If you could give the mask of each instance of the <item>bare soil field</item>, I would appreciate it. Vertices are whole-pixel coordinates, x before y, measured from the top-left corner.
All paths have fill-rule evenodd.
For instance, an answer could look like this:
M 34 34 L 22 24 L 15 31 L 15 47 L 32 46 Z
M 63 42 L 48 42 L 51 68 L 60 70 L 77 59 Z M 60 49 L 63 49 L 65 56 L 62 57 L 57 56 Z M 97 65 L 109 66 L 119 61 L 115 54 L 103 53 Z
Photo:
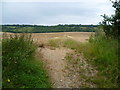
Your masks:
M 34 40 L 35 41 L 40 42 L 44 42 L 44 43 L 51 39 L 56 38 L 61 38 L 66 37 L 71 38 L 78 41 L 83 42 L 87 40 L 88 40 L 92 33 L 93 34 L 95 33 L 91 32 L 61 32 L 59 33 L 33 33 L 32 36 Z
M 92 33 L 93 34 L 95 33 L 93 32 L 61 32 L 57 33 L 32 33 L 32 37 L 35 42 L 39 43 L 40 42 L 45 43 L 49 40 L 55 38 L 61 38 L 66 37 L 71 38 L 77 41 L 83 42 L 87 40 L 88 40 Z M 13 33 L 7 33 L 5 34 L 11 35 L 15 34 Z M 4 32 L 0 32 L 0 35 L 4 34 L 2 33 Z

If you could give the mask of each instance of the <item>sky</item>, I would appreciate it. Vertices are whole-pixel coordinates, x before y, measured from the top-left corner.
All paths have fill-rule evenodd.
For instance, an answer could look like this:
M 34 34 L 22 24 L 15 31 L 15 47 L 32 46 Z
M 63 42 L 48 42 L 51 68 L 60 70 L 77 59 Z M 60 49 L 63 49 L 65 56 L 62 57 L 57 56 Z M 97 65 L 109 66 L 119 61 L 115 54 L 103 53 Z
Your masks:
M 45 25 L 49 25 L 66 24 L 97 24 L 104 19 L 100 16 L 104 14 L 105 14 L 109 15 L 114 14 L 114 8 L 112 8 L 112 3 L 108 0 L 2 0 L 2 24 L 30 24 Z

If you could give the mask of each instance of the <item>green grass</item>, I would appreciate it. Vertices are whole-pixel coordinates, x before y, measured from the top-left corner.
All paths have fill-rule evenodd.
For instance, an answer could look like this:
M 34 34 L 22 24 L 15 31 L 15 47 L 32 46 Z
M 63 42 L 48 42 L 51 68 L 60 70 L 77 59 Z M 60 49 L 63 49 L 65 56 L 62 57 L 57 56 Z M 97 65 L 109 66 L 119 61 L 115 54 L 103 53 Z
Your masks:
M 53 40 L 54 43 L 57 47 L 57 44 L 63 46 L 68 47 L 66 48 L 70 48 L 74 50 L 78 53 L 83 53 L 85 58 L 87 59 L 89 63 L 95 66 L 99 72 L 98 73 L 95 77 L 93 81 L 95 83 L 96 83 L 99 88 L 109 88 L 118 87 L 118 85 L 119 85 L 117 81 L 118 81 L 118 72 L 120 72 L 120 70 L 117 68 L 120 68 L 118 65 L 118 41 L 114 39 L 106 39 L 106 38 L 102 32 L 102 34 L 98 34 L 97 32 L 97 36 L 95 33 L 95 36 L 91 36 L 89 40 L 89 42 L 80 43 L 80 42 L 75 41 L 71 39 L 66 39 L 59 43 L 59 40 Z M 50 44 L 53 46 L 55 45 Z M 60 44 L 61 43 L 63 44 Z
M 93 59 L 93 63 L 97 66 L 99 71 L 100 71 L 99 74 L 102 75 L 106 76 L 106 81 L 104 78 L 103 82 L 104 80 L 103 84 L 105 85 L 100 85 L 100 87 L 118 87 L 117 78 L 118 80 L 117 76 L 118 78 L 118 41 L 114 39 L 107 39 L 103 36 L 98 36 L 94 37 L 91 37 L 90 39 L 90 43 L 86 46 L 90 46 L 89 47 L 88 49 L 92 49 L 89 53 L 86 51 L 83 52 L 89 56 L 89 58 Z M 91 58 L 90 54 L 94 55 Z
M 56 47 L 57 48 L 61 46 L 63 42 L 63 39 L 52 39 L 48 41 L 48 45 L 53 46 L 51 47 Z
M 61 38 L 57 39 L 52 39 L 48 41 L 48 45 L 52 46 L 53 47 L 58 47 L 56 48 L 61 47 L 67 47 L 73 49 L 74 49 L 80 44 L 78 42 L 72 39 L 66 38 Z
M 34 56 L 36 48 L 36 46 L 34 45 L 30 35 L 22 34 L 24 35 L 16 35 L 8 37 L 9 36 L 5 35 L 3 36 L 2 45 L 2 76 L 3 74 L 2 81 L 2 87 L 5 88 L 51 88 L 51 83 L 50 85 L 49 79 L 47 73 L 44 68 L 43 65 L 43 63 L 39 60 L 38 62 Z

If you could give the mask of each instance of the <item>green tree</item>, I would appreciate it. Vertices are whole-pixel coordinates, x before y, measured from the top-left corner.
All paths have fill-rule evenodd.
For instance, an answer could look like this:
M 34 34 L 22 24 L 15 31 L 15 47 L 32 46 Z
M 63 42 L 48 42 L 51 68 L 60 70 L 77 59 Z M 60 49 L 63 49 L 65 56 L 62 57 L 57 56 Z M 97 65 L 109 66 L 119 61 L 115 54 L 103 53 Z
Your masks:
M 116 0 L 115 2 L 113 1 L 112 0 L 113 6 L 111 6 L 115 8 L 115 14 L 113 15 L 110 16 L 112 17 L 108 17 L 108 16 L 104 14 L 105 15 L 102 15 L 104 19 L 103 18 L 102 25 L 103 29 L 107 37 L 115 38 L 120 39 L 120 34 L 119 36 L 120 32 L 120 0 Z

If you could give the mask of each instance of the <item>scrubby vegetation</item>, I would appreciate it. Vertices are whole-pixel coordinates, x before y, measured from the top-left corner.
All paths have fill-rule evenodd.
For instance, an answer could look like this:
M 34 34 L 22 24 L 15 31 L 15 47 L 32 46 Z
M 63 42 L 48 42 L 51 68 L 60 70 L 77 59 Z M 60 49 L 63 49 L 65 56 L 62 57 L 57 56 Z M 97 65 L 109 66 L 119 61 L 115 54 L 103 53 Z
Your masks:
M 115 10 L 115 14 L 110 16 L 109 18 L 107 15 L 103 15 L 104 20 L 102 21 L 101 25 L 103 29 L 104 33 L 105 31 L 106 38 L 112 40 L 110 39 L 114 40 L 113 39 L 118 41 L 118 45 L 115 46 L 118 47 L 118 52 L 117 52 L 119 56 L 120 54 L 119 50 L 120 48 L 120 42 L 119 44 L 120 40 L 120 33 L 119 35 L 120 31 L 120 0 L 115 0 L 117 1 L 110 1 L 114 4 L 112 6 Z M 120 86 L 120 71 L 118 71 L 117 84 L 118 82 L 119 88 Z M 118 58 L 118 63 L 117 63 L 119 66 L 120 62 L 119 59 L 120 61 L 120 56 L 116 57 Z M 118 70 L 120 70 L 120 67 L 118 66 Z
M 118 81 L 118 71 L 119 73 L 118 68 L 118 40 L 112 39 L 106 39 L 106 37 L 102 36 L 98 35 L 100 36 L 93 37 L 95 38 L 90 38 L 90 42 L 86 47 L 88 46 L 88 51 L 83 50 L 85 51 L 84 52 L 87 56 L 88 58 L 89 56 L 90 60 L 92 55 L 92 60 L 94 64 L 98 67 L 99 73 L 100 74 L 106 76 L 107 79 L 105 80 L 103 80 L 103 83 L 101 80 L 101 85 L 99 82 L 100 85 L 104 87 L 104 86 L 107 87 L 105 86 L 110 87 L 118 87 L 118 85 L 119 85 L 117 81 Z M 110 82 L 114 83 L 112 84 L 108 83 Z M 102 78 L 100 78 L 101 79 L 102 81 Z
M 2 77 L 3 75 L 2 83 L 2 87 L 5 88 L 50 88 L 51 86 L 51 85 L 48 78 L 47 73 L 44 69 L 43 67 L 43 63 L 40 61 L 36 60 L 36 58 L 34 56 L 36 48 L 31 38 L 31 35 L 23 34 L 21 35 L 12 35 L 14 36 L 3 35 L 2 46 Z

